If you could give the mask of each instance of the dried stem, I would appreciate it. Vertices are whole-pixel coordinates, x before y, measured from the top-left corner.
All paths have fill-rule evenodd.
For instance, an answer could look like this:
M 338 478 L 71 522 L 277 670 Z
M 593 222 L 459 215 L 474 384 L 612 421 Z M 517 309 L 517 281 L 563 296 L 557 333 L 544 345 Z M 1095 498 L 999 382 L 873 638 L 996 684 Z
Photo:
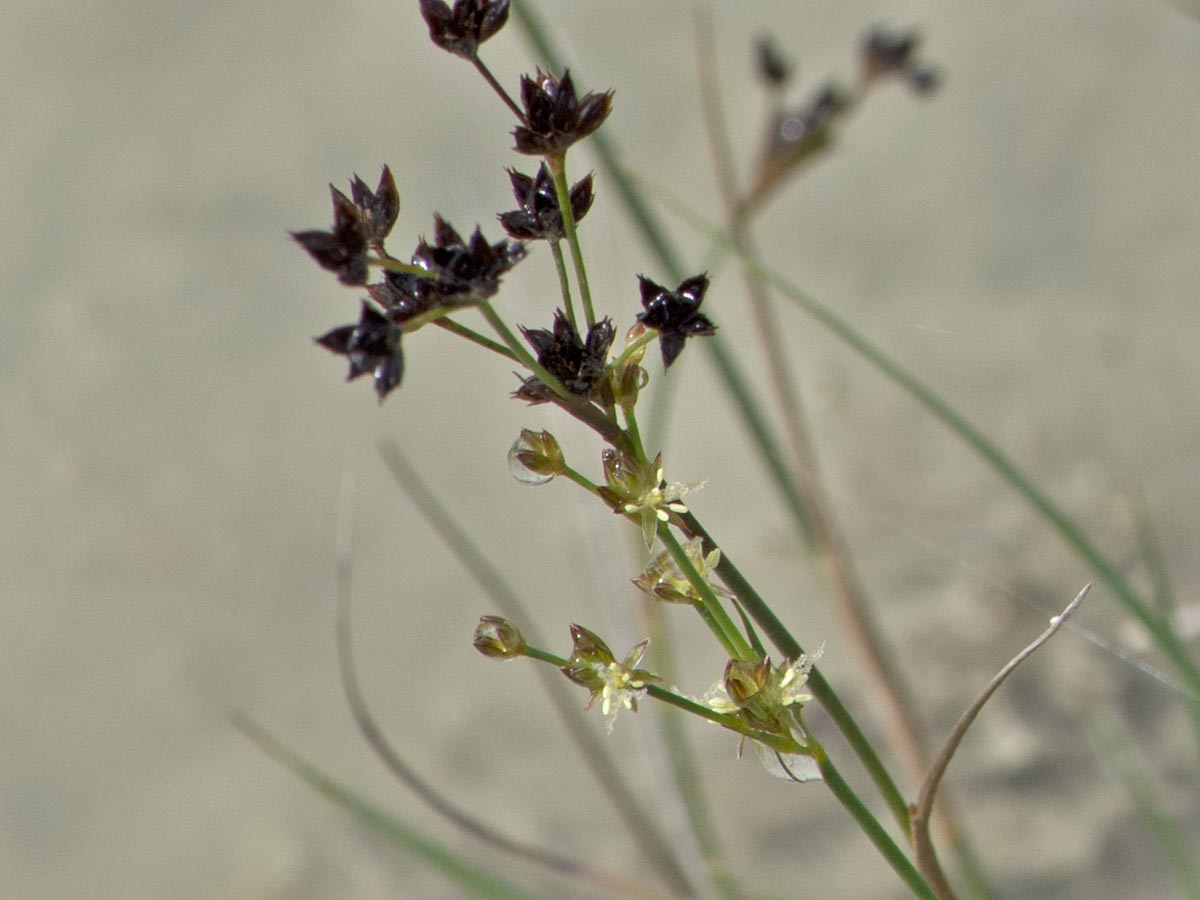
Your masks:
M 954 896 L 941 869 L 929 833 L 929 822 L 936 794 L 943 776 L 966 733 L 990 698 L 1013 671 L 1055 634 L 1080 604 L 1092 587 L 1089 582 L 1060 614 L 1051 618 L 1049 627 L 1037 638 L 1000 670 L 983 691 L 959 719 L 926 775 L 916 802 L 910 810 L 911 839 L 917 867 L 935 889 L 940 900 L 953 900 Z

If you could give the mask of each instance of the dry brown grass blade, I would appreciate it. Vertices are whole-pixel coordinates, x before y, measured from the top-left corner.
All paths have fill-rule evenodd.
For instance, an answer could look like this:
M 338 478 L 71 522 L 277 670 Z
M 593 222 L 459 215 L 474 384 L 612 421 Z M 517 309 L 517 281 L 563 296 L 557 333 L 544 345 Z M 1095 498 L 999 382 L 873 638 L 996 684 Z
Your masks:
M 942 900 L 953 900 L 954 896 L 939 863 L 929 833 L 929 825 L 936 794 L 943 776 L 968 730 L 991 697 L 1012 672 L 1056 633 L 1079 605 L 1093 586 L 1088 582 L 1061 613 L 1051 618 L 1049 627 L 1023 650 L 1002 668 L 958 720 L 944 745 L 928 771 L 910 815 L 912 844 L 917 868 Z

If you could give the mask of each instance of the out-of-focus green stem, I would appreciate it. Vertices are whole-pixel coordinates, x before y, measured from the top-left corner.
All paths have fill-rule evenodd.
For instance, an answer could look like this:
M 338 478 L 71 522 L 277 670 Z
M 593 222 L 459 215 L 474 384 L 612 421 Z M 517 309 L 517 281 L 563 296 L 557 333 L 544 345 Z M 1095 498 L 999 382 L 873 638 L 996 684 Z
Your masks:
M 451 847 L 426 838 L 407 824 L 325 774 L 242 714 L 234 713 L 233 724 L 265 752 L 323 795 L 346 810 L 360 822 L 374 828 L 394 843 L 406 849 L 455 882 L 471 896 L 501 900 L 532 900 L 533 896 L 522 889 L 477 866 L 460 847 Z
M 1119 733 L 1109 714 L 1096 711 L 1088 717 L 1093 736 L 1127 790 L 1146 826 L 1155 839 L 1190 900 L 1200 900 L 1200 871 L 1195 850 L 1188 846 L 1188 842 L 1181 830 L 1169 817 L 1150 780 L 1135 762 L 1130 743 Z

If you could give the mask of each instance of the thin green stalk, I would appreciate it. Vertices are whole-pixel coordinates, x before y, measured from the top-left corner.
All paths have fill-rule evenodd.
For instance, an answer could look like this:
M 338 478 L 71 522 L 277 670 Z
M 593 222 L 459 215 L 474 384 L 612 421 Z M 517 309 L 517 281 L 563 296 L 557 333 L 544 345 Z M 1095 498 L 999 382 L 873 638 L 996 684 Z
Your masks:
M 906 855 L 894 841 L 841 775 L 821 744 L 809 735 L 809 749 L 821 772 L 827 786 L 914 895 L 922 900 L 938 900 L 937 896 Z
M 581 298 L 587 323 L 590 328 L 596 321 L 585 265 L 570 199 L 570 194 L 565 171 L 565 153 L 548 155 L 546 159 L 554 184 L 565 235 L 570 248 Z
M 489 324 L 513 354 L 518 361 L 532 372 L 554 393 L 561 398 L 573 402 L 574 398 L 560 380 L 542 366 L 524 347 L 517 338 L 515 334 L 495 311 L 489 302 L 486 301 L 478 305 L 480 310 Z
M 657 332 L 651 329 L 647 329 L 635 339 L 626 345 L 618 356 L 614 357 L 610 365 L 613 370 L 618 370 L 635 354 L 647 347 L 658 338 Z
M 594 495 L 598 495 L 598 486 L 585 476 L 569 466 L 564 465 L 564 467 L 560 474 L 582 487 L 590 493 Z
M 623 406 L 622 408 L 626 422 L 626 431 L 636 452 L 636 458 L 645 462 L 646 456 L 640 432 L 634 407 L 632 406 Z
M 454 320 L 447 318 L 437 319 L 434 324 L 443 329 L 458 336 L 462 337 L 482 347 L 507 358 L 513 361 L 518 361 L 516 355 L 506 346 L 496 342 L 461 324 Z
M 394 272 L 414 275 L 424 278 L 430 278 L 430 272 L 426 269 L 411 263 L 406 263 L 393 257 L 386 256 L 384 257 L 368 257 L 367 262 L 371 266 Z
M 569 280 L 561 247 L 561 242 L 557 240 L 551 240 L 549 243 L 554 261 L 559 283 L 560 292 L 564 305 L 564 311 L 568 321 L 578 333 L 579 330 L 573 303 Z
M 815 697 L 824 708 L 876 785 L 903 834 L 908 835 L 910 831 L 909 811 L 906 801 L 871 743 L 818 668 L 814 666 L 809 677 L 809 684 Z M 736 567 L 724 549 L 716 570 L 721 579 L 784 657 L 798 659 L 805 651 L 762 598 Z M 718 546 L 692 512 L 681 516 L 685 533 L 703 538 L 705 553 Z
M 751 660 L 756 658 L 752 648 L 722 607 L 710 584 L 697 570 L 667 523 L 659 522 L 658 535 L 674 561 L 700 596 L 696 608 L 732 658 L 744 660 Z

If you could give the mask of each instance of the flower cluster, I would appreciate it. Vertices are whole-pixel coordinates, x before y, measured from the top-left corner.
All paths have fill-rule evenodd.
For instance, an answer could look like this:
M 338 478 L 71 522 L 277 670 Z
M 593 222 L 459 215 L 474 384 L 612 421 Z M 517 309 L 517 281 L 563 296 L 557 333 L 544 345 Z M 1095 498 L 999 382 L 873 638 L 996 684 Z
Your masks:
M 611 734 L 617 712 L 623 707 L 636 713 L 639 699 L 645 694 L 647 685 L 662 680 L 656 675 L 639 667 L 650 640 L 643 640 L 633 647 L 622 661 L 618 662 L 607 644 L 596 634 L 574 623 L 571 627 L 573 650 L 568 663 L 560 669 L 567 678 L 589 690 L 589 698 L 584 709 L 589 709 L 599 700 L 602 714 L 608 719 L 608 730 Z
M 607 484 L 598 488 L 599 495 L 618 513 L 638 517 L 646 547 L 651 549 L 659 522 L 669 522 L 670 513 L 682 514 L 688 511 L 682 500 L 686 495 L 702 488 L 705 482 L 687 484 L 675 482 L 667 483 L 663 477 L 662 454 L 658 454 L 648 465 L 643 465 L 622 451 L 607 449 L 602 452 L 602 462 Z
M 338 327 L 315 339 L 317 343 L 334 353 L 349 357 L 349 371 L 346 380 L 353 380 L 368 372 L 373 372 L 374 386 L 380 402 L 400 383 L 403 372 L 404 362 L 400 343 L 401 329 L 364 302 L 358 323 Z
M 702 274 L 685 279 L 673 292 L 643 276 L 639 276 L 642 303 L 644 310 L 638 317 L 639 322 L 658 331 L 664 368 L 669 368 L 682 351 L 687 337 L 715 335 L 716 327 L 699 309 L 709 285 L 707 274 Z
M 519 242 L 502 241 L 492 244 L 485 239 L 478 226 L 467 241 L 439 215 L 434 216 L 434 243 L 421 239 L 410 258 L 416 271 L 386 271 L 382 282 L 368 286 L 368 292 L 393 322 L 404 323 L 426 312 L 441 307 L 460 307 L 475 304 L 494 296 L 499 288 L 501 277 L 526 256 L 526 248 Z
M 631 580 L 635 585 L 656 599 L 672 603 L 694 604 L 700 602 L 700 594 L 669 551 L 664 550 L 654 557 L 639 576 Z M 695 537 L 683 544 L 684 553 L 696 571 L 718 597 L 732 599 L 734 595 L 723 587 L 712 582 L 709 573 L 716 569 L 721 559 L 720 549 L 715 548 L 707 554 L 703 553 L 701 538 Z
M 509 235 L 520 240 L 562 240 L 564 236 L 563 218 L 559 207 L 553 179 L 544 162 L 534 179 L 514 169 L 509 170 L 510 180 L 519 209 L 497 215 L 500 223 Z M 569 196 L 573 219 L 577 224 L 586 215 L 594 200 L 593 177 L 590 173 L 569 189 Z
M 420 0 L 420 11 L 428 26 L 432 42 L 442 49 L 469 60 L 476 57 L 478 46 L 497 33 L 506 24 L 509 13 L 510 0 L 456 0 L 453 9 L 443 0 Z
M 765 657 L 758 660 L 732 659 L 727 663 L 723 678 L 703 699 L 705 705 L 717 712 L 738 718 L 746 728 L 765 737 L 778 739 L 793 753 L 803 751 L 806 741 L 797 718 L 803 705 L 814 699 L 807 685 L 812 667 L 821 654 L 820 650 L 811 655 L 805 655 L 777 666 Z
M 901 32 L 892 32 L 882 28 L 875 28 L 867 34 L 862 43 L 860 57 L 864 83 L 870 83 L 886 76 L 898 76 L 906 82 L 916 94 L 926 94 L 937 88 L 941 77 L 935 68 L 918 63 L 915 53 L 921 39 L 915 31 Z
M 362 285 L 366 283 L 368 272 L 368 245 L 380 246 L 390 232 L 398 216 L 400 205 L 400 198 L 390 169 L 385 165 L 377 188 L 373 192 L 356 174 L 351 183 L 352 199 L 330 184 L 334 217 L 333 228 L 328 231 L 315 230 L 296 232 L 290 234 L 322 268 L 335 272 L 344 285 Z
M 537 354 L 538 363 L 554 376 L 574 395 L 588 398 L 599 387 L 606 372 L 608 353 L 616 334 L 609 318 L 602 319 L 589 328 L 586 340 L 581 340 L 577 330 L 559 309 L 555 311 L 553 330 L 521 328 L 522 332 Z M 517 398 L 533 403 L 544 402 L 550 398 L 549 390 L 535 377 L 529 377 L 516 393 Z
M 601 93 L 590 92 L 579 98 L 569 72 L 565 69 L 560 80 L 538 69 L 535 76 L 522 76 L 520 93 L 524 111 L 524 122 L 514 130 L 515 149 L 520 153 L 545 156 L 560 156 L 572 145 L 594 132 L 611 112 L 612 91 Z
M 399 214 L 399 195 L 390 171 L 386 166 L 374 192 L 357 176 L 353 177 L 350 197 L 331 186 L 335 221 L 332 230 L 292 232 L 292 236 L 321 267 L 335 272 L 343 284 L 364 285 L 376 308 L 364 301 L 358 323 L 335 328 L 315 340 L 327 350 L 350 358 L 349 381 L 371 371 L 380 401 L 399 385 L 403 372 L 403 357 L 400 346 L 402 326 L 420 315 L 440 307 L 459 307 L 482 302 L 498 292 L 501 277 L 526 255 L 524 244 L 515 241 L 487 242 L 477 227 L 468 241 L 439 216 L 435 216 L 434 243 L 421 239 L 405 271 L 386 271 L 381 282 L 366 286 L 371 247 L 379 254 L 378 264 L 384 265 L 390 260 L 382 246 Z

